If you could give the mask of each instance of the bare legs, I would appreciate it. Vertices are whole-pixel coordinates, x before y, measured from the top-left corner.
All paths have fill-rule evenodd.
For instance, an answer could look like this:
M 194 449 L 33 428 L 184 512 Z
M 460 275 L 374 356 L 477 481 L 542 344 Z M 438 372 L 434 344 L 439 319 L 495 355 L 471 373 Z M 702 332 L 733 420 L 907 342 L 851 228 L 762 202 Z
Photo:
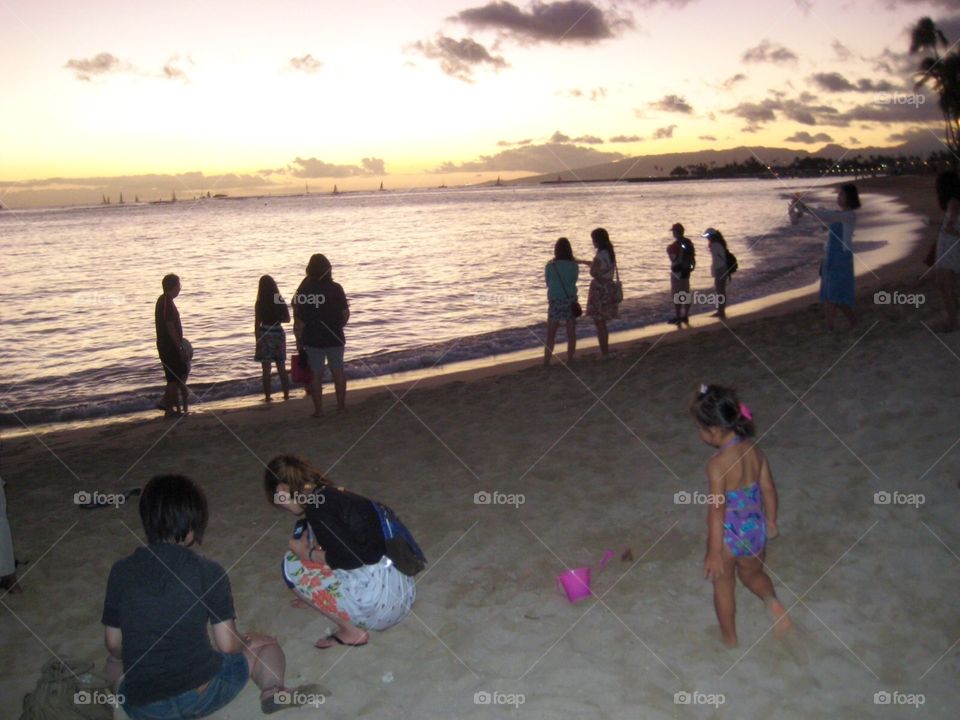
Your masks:
M 161 403 L 162 406 L 168 416 L 181 413 L 186 414 L 188 411 L 188 390 L 185 382 L 177 380 L 168 380 Z
M 840 305 L 825 301 L 824 306 L 825 324 L 828 331 L 833 331 L 835 327 L 835 322 L 836 312 L 838 308 L 848 320 L 851 326 L 856 325 L 856 320 L 852 305 Z
M 717 297 L 717 308 L 715 316 L 721 319 L 725 319 L 726 295 L 726 289 L 728 278 L 725 274 L 724 276 L 715 278 L 715 290 Z
M 714 581 L 714 604 L 724 643 L 727 647 L 736 647 L 738 643 L 735 624 L 735 580 L 737 576 L 746 587 L 764 602 L 774 619 L 776 636 L 781 637 L 793 627 L 786 610 L 776 597 L 772 582 L 763 569 L 763 554 L 759 557 L 734 557 L 726 547 L 723 551 L 724 566 L 722 575 Z
M 594 318 L 597 331 L 597 336 L 601 354 L 604 356 L 608 355 L 608 342 L 609 334 L 605 318 L 595 317 Z
M 333 378 L 337 403 L 338 412 L 343 412 L 346 408 L 345 402 L 346 390 L 346 379 L 344 370 L 341 366 L 340 368 L 331 368 L 331 374 Z
M 323 416 L 322 405 L 322 386 L 323 368 L 321 367 L 319 371 L 311 367 L 311 373 L 310 394 L 314 407 L 313 417 L 319 418 Z
M 544 359 L 544 366 L 549 366 L 555 344 L 556 335 L 559 328 L 559 320 L 548 319 L 547 328 L 547 336 L 545 344 Z M 576 319 L 566 320 L 567 351 L 567 363 L 572 362 L 576 348 Z
M 938 329 L 945 332 L 952 332 L 958 328 L 958 304 L 956 294 L 956 287 L 957 273 L 950 270 L 938 268 L 935 273 L 936 281 L 944 311 L 944 324 Z
M 270 402 L 272 390 L 271 383 L 271 362 L 265 362 L 260 364 L 262 365 L 262 385 L 265 398 L 265 401 Z M 277 359 L 276 364 L 285 400 L 289 398 L 289 391 L 290 387 L 289 378 L 285 365 L 285 360 Z

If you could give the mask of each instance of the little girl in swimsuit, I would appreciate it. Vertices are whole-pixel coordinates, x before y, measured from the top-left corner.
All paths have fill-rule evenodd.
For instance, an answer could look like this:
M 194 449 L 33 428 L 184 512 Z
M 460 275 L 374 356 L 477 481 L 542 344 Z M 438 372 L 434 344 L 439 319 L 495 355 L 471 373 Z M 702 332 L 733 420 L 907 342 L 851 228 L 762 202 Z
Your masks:
M 714 583 L 714 603 L 725 646 L 737 646 L 735 622 L 735 580 L 737 575 L 746 587 L 763 600 L 774 618 L 774 629 L 779 638 L 792 627 L 787 611 L 776 597 L 772 582 L 764 571 L 766 540 L 776 538 L 777 493 L 766 457 L 749 438 L 753 436 L 752 416 L 747 406 L 739 402 L 734 390 L 714 385 L 702 385 L 690 408 L 701 439 L 717 451 L 706 464 L 710 491 L 707 516 L 708 536 L 704 575 Z

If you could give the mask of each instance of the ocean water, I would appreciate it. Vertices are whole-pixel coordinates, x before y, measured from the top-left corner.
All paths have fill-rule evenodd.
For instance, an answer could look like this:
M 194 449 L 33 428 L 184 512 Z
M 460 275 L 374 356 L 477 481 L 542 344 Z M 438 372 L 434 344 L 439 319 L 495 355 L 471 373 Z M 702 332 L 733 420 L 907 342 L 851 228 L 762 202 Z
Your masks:
M 153 309 L 164 273 L 180 274 L 183 288 L 178 300 L 185 335 L 196 348 L 190 387 L 206 401 L 259 393 L 259 364 L 254 361 L 253 309 L 259 276 L 271 273 L 287 299 L 294 293 L 311 253 L 326 253 L 351 302 L 351 321 L 347 328 L 347 372 L 350 377 L 369 377 L 538 346 L 545 329 L 546 305 L 543 270 L 558 236 L 568 236 L 578 257 L 592 258 L 591 229 L 607 227 L 617 252 L 626 300 L 613 330 L 659 322 L 672 314 L 665 250 L 673 222 L 683 222 L 698 248 L 698 268 L 692 279 L 694 289 L 710 290 L 709 249 L 699 235 L 709 225 L 722 230 L 741 265 L 729 292 L 733 303 L 812 280 L 824 238 L 819 227 L 790 225 L 785 211 L 791 187 L 779 181 L 746 180 L 649 184 L 603 184 L 425 190 L 190 201 L 162 205 L 136 204 L 0 212 L 2 339 L 0 343 L 0 425 L 15 426 L 116 415 L 154 407 L 164 379 L 155 348 Z M 584 307 L 589 276 L 583 273 L 578 292 Z M 581 319 L 578 333 L 593 335 L 592 321 Z

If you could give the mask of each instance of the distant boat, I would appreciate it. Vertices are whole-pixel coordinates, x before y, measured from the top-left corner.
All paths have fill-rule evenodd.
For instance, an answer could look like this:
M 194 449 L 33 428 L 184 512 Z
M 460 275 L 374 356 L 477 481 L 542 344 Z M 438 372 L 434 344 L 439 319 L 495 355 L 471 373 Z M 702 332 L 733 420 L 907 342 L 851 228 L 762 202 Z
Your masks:
M 382 181 L 380 182 L 379 191 L 384 191 L 384 186 Z
M 341 193 L 339 193 L 337 185 L 335 184 L 332 194 L 335 195 L 337 195 Z
M 139 196 L 137 195 L 135 195 L 135 203 L 139 203 Z
M 173 203 L 177 202 L 177 198 L 175 192 L 172 192 L 172 196 L 170 202 Z
M 310 194 L 309 188 L 309 184 L 307 183 L 305 183 L 305 194 L 308 195 Z
M 124 201 L 122 192 L 121 191 L 119 198 L 119 204 L 124 204 Z
M 501 178 L 499 175 L 495 183 L 496 188 L 497 187 L 501 187 L 502 185 Z

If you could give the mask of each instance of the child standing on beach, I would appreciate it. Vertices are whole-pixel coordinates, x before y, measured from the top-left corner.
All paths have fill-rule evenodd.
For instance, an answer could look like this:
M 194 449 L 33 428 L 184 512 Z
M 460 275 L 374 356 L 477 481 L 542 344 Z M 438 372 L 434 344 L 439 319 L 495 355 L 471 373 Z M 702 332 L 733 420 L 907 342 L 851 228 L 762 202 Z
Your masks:
M 729 647 L 737 646 L 735 622 L 735 580 L 738 575 L 743 584 L 763 601 L 774 618 L 776 636 L 781 637 L 792 627 L 787 611 L 777 598 L 771 580 L 764 571 L 766 541 L 777 536 L 777 494 L 766 457 L 750 439 L 753 435 L 752 416 L 748 407 L 740 402 L 732 389 L 702 384 L 690 408 L 701 439 L 717 451 L 706 464 L 710 491 L 708 498 L 708 540 L 703 574 L 714 583 L 714 603 L 724 643 Z

